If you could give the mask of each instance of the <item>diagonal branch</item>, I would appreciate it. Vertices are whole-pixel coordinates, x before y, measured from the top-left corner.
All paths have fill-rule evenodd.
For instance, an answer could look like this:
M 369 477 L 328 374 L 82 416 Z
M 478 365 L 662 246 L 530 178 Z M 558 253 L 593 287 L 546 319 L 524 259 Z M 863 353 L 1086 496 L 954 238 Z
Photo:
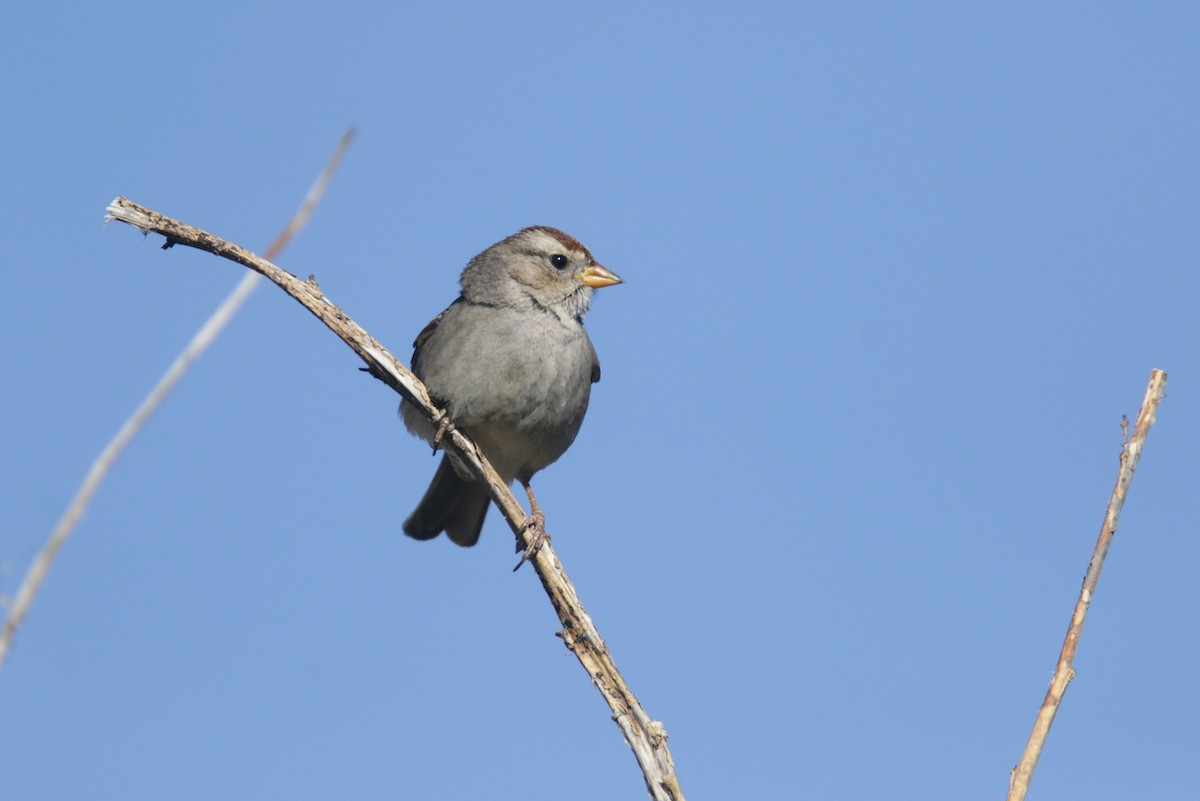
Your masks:
M 156 385 L 96 458 L 60 520 L 27 571 L 0 630 L 0 665 L 4 662 L 18 629 L 24 620 L 54 560 L 86 510 L 93 496 L 120 455 L 185 374 L 193 362 L 200 357 L 241 307 L 258 282 L 258 276 L 249 272 L 221 303 L 167 370 Z M 353 137 L 353 129 L 348 129 L 343 135 L 330 159 L 289 222 L 268 250 L 268 254 L 278 254 L 306 224 L 329 183 Z
M 548 540 L 530 559 L 563 625 L 562 639 L 578 659 L 609 706 L 644 775 L 648 791 L 655 801 L 683 801 L 684 797 L 676 776 L 663 725 L 649 718 L 616 667 L 601 636 L 578 597 Z M 158 233 L 167 238 L 164 247 L 180 244 L 200 249 L 242 265 L 270 279 L 326 325 L 366 363 L 369 371 L 433 419 L 439 414 L 422 383 L 383 346 L 323 295 L 314 278 L 304 281 L 239 246 L 118 197 L 108 206 L 108 219 L 129 223 L 145 233 Z M 530 544 L 524 529 L 525 513 L 509 489 L 475 446 L 461 431 L 450 428 L 442 439 L 442 446 L 459 456 L 476 478 L 483 482 L 524 549 Z
M 1100 533 L 1067 632 L 1057 665 L 1025 750 L 1018 765 L 1012 771 L 1007 801 L 1022 801 L 1052 724 L 1068 685 L 1075 675 L 1073 664 L 1084 622 L 1118 523 L 1125 499 L 1150 429 L 1156 419 L 1157 408 L 1163 396 L 1167 375 L 1162 370 L 1153 370 L 1131 437 L 1129 436 L 1127 418 L 1121 422 L 1126 438 L 1121 452 L 1118 478 L 1110 499 Z

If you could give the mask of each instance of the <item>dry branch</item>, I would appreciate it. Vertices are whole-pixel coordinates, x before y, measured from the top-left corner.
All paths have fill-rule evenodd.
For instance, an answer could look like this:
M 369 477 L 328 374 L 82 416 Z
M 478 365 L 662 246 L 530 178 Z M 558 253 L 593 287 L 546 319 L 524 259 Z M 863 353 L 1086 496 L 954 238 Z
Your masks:
M 612 711 L 614 719 L 634 753 L 644 775 L 648 791 L 656 801 L 683 801 L 663 725 L 649 718 L 615 666 L 601 636 L 580 601 L 548 540 L 530 559 L 563 625 L 562 639 L 578 659 Z M 423 384 L 392 354 L 325 297 L 313 280 L 304 281 L 245 249 L 119 197 L 108 208 L 108 219 L 129 223 L 145 233 L 157 233 L 166 237 L 166 248 L 179 243 L 234 261 L 268 278 L 305 307 L 339 337 L 366 363 L 369 371 L 433 419 L 440 411 L 432 404 Z M 524 529 L 525 511 L 476 447 L 461 431 L 449 429 L 441 445 L 459 456 L 479 481 L 483 482 L 523 548 L 529 545 Z
M 17 632 L 25 618 L 54 560 L 86 510 L 93 496 L 123 451 L 186 373 L 192 363 L 202 355 L 244 303 L 258 281 L 257 274 L 247 273 L 202 326 L 141 403 L 124 423 L 93 463 L 62 516 L 28 570 L 0 629 L 0 665 L 4 662 Z M 269 257 L 279 253 L 306 224 L 328 185 L 353 137 L 353 128 L 343 134 L 331 157 L 295 213 L 268 250 Z
M 1124 502 L 1151 426 L 1154 424 L 1167 379 L 1166 372 L 1153 370 L 1132 436 L 1128 436 L 1128 421 L 1123 419 L 1123 429 L 1126 433 L 1121 455 L 1117 480 L 1108 505 L 1097 543 L 1094 549 L 1047 694 L 1035 719 L 1034 727 L 1020 761 L 1012 771 L 1008 801 L 1021 801 L 1025 798 L 1030 780 L 1039 758 L 1053 721 L 1069 683 L 1075 677 L 1073 663 L 1085 619 L 1096 588 L 1105 559 L 1115 533 Z

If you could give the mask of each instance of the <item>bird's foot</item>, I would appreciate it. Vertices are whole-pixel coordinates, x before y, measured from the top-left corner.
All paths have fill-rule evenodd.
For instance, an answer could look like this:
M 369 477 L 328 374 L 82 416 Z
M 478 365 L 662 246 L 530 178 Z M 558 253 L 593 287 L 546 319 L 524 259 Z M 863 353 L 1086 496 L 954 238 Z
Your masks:
M 518 569 L 527 561 L 534 557 L 537 553 L 550 538 L 546 531 L 544 517 L 540 510 L 527 516 L 520 532 L 525 535 L 527 543 L 523 549 L 519 540 L 516 546 L 516 551 L 522 554 L 518 564 L 513 568 L 514 572 Z
M 531 514 L 527 516 L 521 528 L 521 534 L 526 535 L 527 545 L 522 549 L 519 539 L 515 550 L 523 555 L 514 568 L 514 572 L 535 555 L 550 538 L 545 528 L 545 519 L 528 481 L 522 480 L 521 482 L 527 493 L 531 507 Z
M 435 453 L 440 449 L 442 442 L 447 435 L 455 430 L 453 422 L 447 410 L 441 408 L 433 419 L 434 423 L 437 427 L 432 446 Z

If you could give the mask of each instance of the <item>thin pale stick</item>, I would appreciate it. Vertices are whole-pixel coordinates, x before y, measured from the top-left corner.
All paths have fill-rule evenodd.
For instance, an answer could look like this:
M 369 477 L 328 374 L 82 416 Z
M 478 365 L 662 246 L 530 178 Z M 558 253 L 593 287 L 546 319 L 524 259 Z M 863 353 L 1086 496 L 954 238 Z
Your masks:
M 649 718 L 617 669 L 602 638 L 582 604 L 548 540 L 530 559 L 563 625 L 562 639 L 576 656 L 604 698 L 640 766 L 651 797 L 657 801 L 684 801 L 662 723 Z M 169 243 L 194 247 L 236 262 L 270 279 L 318 318 L 365 362 L 371 374 L 398 392 L 436 424 L 440 415 L 420 380 L 375 339 L 326 298 L 314 280 L 302 280 L 245 249 L 119 197 L 108 206 L 108 218 L 131 224 L 144 232 L 164 235 Z M 457 455 L 478 480 L 482 482 L 523 547 L 528 547 L 524 511 L 509 489 L 467 436 L 453 427 L 447 427 L 440 444 Z
M 205 322 L 146 397 L 95 460 L 59 522 L 32 563 L 10 607 L 0 634 L 0 666 L 4 662 L 17 631 L 24 619 L 57 554 L 85 512 L 89 503 L 118 457 L 195 361 L 206 350 L 244 303 L 260 278 L 255 273 L 247 273 Z M 306 224 L 338 166 L 353 136 L 353 128 L 344 134 L 329 161 L 293 216 L 268 250 L 268 254 L 278 254 Z
M 1162 370 L 1153 370 L 1131 438 L 1128 434 L 1128 421 L 1123 419 L 1124 441 L 1117 480 L 1107 508 L 1103 524 L 1068 627 L 1066 637 L 1047 693 L 1035 720 L 1034 726 L 1023 755 L 1011 775 L 1007 801 L 1022 801 L 1026 795 L 1029 783 L 1068 685 L 1075 675 L 1073 664 L 1084 622 L 1109 549 L 1114 536 L 1125 499 L 1150 429 L 1156 419 L 1157 408 L 1163 396 L 1167 375 Z

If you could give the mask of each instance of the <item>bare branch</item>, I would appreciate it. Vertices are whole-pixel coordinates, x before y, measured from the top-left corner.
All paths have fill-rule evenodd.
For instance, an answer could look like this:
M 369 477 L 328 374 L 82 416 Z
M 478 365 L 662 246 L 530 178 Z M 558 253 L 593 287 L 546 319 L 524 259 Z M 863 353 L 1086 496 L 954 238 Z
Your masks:
M 1118 477 L 1108 505 L 1103 524 L 1067 632 L 1050 686 L 1036 718 L 1032 733 L 1020 761 L 1012 771 L 1008 801 L 1021 801 L 1025 798 L 1030 780 L 1067 687 L 1074 676 L 1073 663 L 1087 612 L 1095 591 L 1105 559 L 1115 533 L 1124 502 L 1151 426 L 1155 423 L 1157 408 L 1163 396 L 1167 374 L 1154 369 L 1131 437 L 1126 417 L 1122 419 L 1123 440 Z
M 15 597 L 0 633 L 0 666 L 4 661 L 17 631 L 27 615 L 30 607 L 55 557 L 84 513 L 94 494 L 121 453 L 188 370 L 191 364 L 206 350 L 244 303 L 258 281 L 258 275 L 248 272 L 221 303 L 167 370 L 153 389 L 127 420 L 93 463 L 63 516 L 30 567 Z M 300 206 L 267 252 L 278 254 L 296 233 L 304 227 L 324 192 L 353 136 L 352 128 L 344 134 L 329 161 Z
M 601 636 L 578 597 L 548 540 L 530 559 L 562 623 L 562 639 L 579 660 L 612 711 L 614 720 L 630 745 L 643 772 L 648 792 L 657 801 L 683 801 L 684 797 L 677 780 L 663 725 L 649 718 L 616 667 Z M 146 233 L 154 232 L 166 236 L 167 246 L 179 244 L 197 248 L 236 262 L 270 279 L 318 318 L 366 362 L 368 370 L 435 421 L 440 411 L 433 405 L 423 384 L 391 353 L 324 296 L 313 279 L 304 281 L 239 246 L 118 197 L 108 208 L 108 218 L 133 225 Z M 467 436 L 455 428 L 447 429 L 441 445 L 456 454 L 486 488 L 517 537 L 522 549 L 528 546 L 524 511 L 509 489 Z

